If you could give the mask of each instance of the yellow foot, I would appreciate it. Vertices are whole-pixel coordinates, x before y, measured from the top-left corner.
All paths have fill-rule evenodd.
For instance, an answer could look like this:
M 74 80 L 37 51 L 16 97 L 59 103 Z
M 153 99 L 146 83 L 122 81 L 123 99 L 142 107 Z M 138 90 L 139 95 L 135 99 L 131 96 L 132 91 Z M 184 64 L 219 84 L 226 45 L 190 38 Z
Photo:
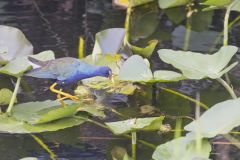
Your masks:
M 65 99 L 65 97 L 63 98 L 62 99 L 61 94 L 58 94 L 57 96 L 57 100 L 60 101 L 61 104 L 64 108 L 66 105 L 63 100 Z M 62 89 L 59 90 L 62 91 Z
M 57 84 L 58 83 L 54 83 L 54 84 L 50 86 L 50 90 L 54 93 L 58 94 L 59 95 L 57 96 L 62 98 L 58 98 L 61 100 L 66 99 L 70 99 L 76 102 L 79 102 L 80 101 L 79 98 L 68 93 L 63 92 L 60 88 L 60 90 L 55 89 L 55 87 Z M 62 96 L 64 96 L 64 97 L 60 97 Z

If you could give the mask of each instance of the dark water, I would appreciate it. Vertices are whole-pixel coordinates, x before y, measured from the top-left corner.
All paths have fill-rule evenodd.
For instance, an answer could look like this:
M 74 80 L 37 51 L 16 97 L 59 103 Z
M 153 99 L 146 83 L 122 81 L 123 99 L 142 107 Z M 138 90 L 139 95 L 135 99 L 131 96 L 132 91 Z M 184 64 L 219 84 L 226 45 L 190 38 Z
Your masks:
M 125 10 L 114 8 L 109 0 L 38 0 L 0 0 L 0 24 L 10 25 L 18 28 L 22 30 L 33 45 L 35 53 L 46 50 L 53 50 L 57 57 L 70 56 L 77 57 L 78 53 L 79 36 L 83 36 L 86 41 L 86 53 L 91 53 L 93 46 L 95 33 L 106 28 L 119 27 L 123 27 L 125 18 Z M 115 146 L 122 146 L 130 150 L 130 141 L 125 139 L 119 140 L 114 140 L 104 139 L 104 137 L 111 137 L 110 133 L 103 129 L 90 124 L 85 124 L 81 126 L 63 130 L 56 132 L 46 133 L 37 135 L 57 154 L 59 160 L 99 160 L 110 159 L 110 151 Z M 184 26 L 174 18 L 170 20 L 165 16 L 169 13 L 164 13 L 158 9 L 157 4 L 152 4 L 134 10 L 133 18 L 135 21 L 131 26 L 130 30 L 132 43 L 140 45 L 146 45 L 147 41 L 153 39 L 161 40 L 158 48 L 168 48 L 177 49 L 182 48 L 184 37 Z M 6 160 L 13 160 L 32 156 L 41 159 L 49 159 L 49 155 L 34 141 L 30 135 L 18 135 L 0 134 L 0 151 L 1 159 Z M 210 46 L 221 46 L 221 41 L 214 45 L 213 42 L 222 29 L 222 19 L 216 17 L 222 16 L 221 12 L 205 14 L 206 19 L 214 18 L 213 23 L 204 25 L 205 21 L 195 17 L 200 22 L 193 22 L 193 28 L 192 39 L 190 39 L 190 50 L 197 51 L 207 52 L 211 49 L 215 51 L 217 47 Z M 165 84 L 159 84 L 161 85 L 176 89 L 195 98 L 197 92 L 200 92 L 202 101 L 208 105 L 212 105 L 228 98 L 228 94 L 215 82 L 208 80 L 200 81 L 185 81 L 177 83 Z M 161 112 L 168 115 L 177 116 L 190 115 L 193 113 L 192 108 L 194 105 L 179 97 L 162 91 L 157 91 L 157 95 L 156 106 L 160 108 Z M 119 103 L 116 99 L 106 99 L 111 105 L 126 115 L 130 117 L 140 116 L 138 106 L 152 103 L 152 95 L 151 86 L 147 86 L 144 90 L 147 94 L 143 95 L 139 93 L 133 96 L 127 97 L 118 97 L 120 100 L 127 99 L 129 108 L 125 103 Z M 29 91 L 20 93 L 18 98 L 20 102 L 51 99 L 56 98 L 47 89 L 52 82 L 47 80 L 42 80 L 26 78 L 25 81 L 30 87 Z M 152 134 L 140 133 L 139 138 L 158 144 L 172 138 L 172 134 Z M 145 160 L 150 158 L 153 151 L 145 147 L 140 145 L 138 149 L 138 156 L 139 160 Z M 230 43 L 234 45 L 240 45 L 239 37 L 240 31 L 237 27 L 230 30 Z M 154 64 L 153 69 L 164 68 L 170 68 L 161 62 L 155 53 L 151 60 Z M 234 85 L 238 90 L 239 86 L 238 78 L 240 78 L 239 65 L 233 71 L 232 77 Z M 170 123 L 174 127 L 175 120 L 171 119 L 167 119 L 166 123 Z M 114 115 L 109 115 L 107 121 L 116 118 Z M 197 31 L 206 32 L 200 36 Z M 233 153 L 234 149 L 230 153 L 235 155 L 237 151 Z M 178 18 L 182 17 L 178 14 Z M 198 39 L 197 43 L 194 39 Z

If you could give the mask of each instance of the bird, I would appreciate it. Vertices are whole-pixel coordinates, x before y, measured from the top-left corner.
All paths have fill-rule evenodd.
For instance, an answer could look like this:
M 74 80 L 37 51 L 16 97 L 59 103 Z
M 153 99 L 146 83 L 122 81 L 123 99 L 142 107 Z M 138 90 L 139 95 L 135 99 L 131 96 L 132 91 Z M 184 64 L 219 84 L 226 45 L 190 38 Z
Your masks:
M 38 68 L 33 69 L 25 74 L 25 76 L 48 79 L 54 79 L 57 81 L 50 86 L 50 90 L 59 95 L 56 97 L 58 97 L 62 104 L 64 104 L 63 99 L 70 99 L 74 101 L 79 101 L 79 98 L 68 93 L 62 91 L 62 89 L 58 90 L 54 88 L 58 85 L 62 86 L 77 82 L 77 81 L 82 80 L 88 78 L 99 76 L 108 78 L 112 80 L 113 83 L 112 70 L 107 66 L 97 66 L 89 64 L 84 61 L 71 57 L 65 57 L 52 60 L 45 61 L 41 61 L 29 56 L 28 59 L 30 62 L 40 67 Z M 65 96 L 63 97 L 61 99 L 61 96 Z

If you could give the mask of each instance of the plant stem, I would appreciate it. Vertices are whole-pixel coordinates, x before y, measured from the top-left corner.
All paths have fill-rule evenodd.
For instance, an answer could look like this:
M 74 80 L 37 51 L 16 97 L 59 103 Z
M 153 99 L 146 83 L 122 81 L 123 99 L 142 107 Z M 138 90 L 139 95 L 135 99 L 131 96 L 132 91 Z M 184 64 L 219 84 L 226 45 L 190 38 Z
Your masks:
M 194 99 L 188 96 L 173 90 L 162 87 L 159 88 L 170 93 L 172 93 L 181 97 L 188 100 L 197 104 L 200 104 L 198 105 L 205 109 L 207 110 L 209 107 L 205 104 Z
M 232 8 L 235 4 L 237 1 L 238 0 L 236 0 L 232 2 L 227 8 L 224 19 L 224 34 L 223 45 L 226 46 L 228 45 L 228 26 L 230 13 Z
M 18 77 L 17 80 L 14 91 L 12 96 L 8 107 L 6 113 L 11 114 L 12 109 L 15 102 L 18 90 L 20 85 L 21 79 L 21 77 Z
M 56 159 L 56 156 L 48 146 L 38 137 L 32 134 L 30 134 L 33 139 L 47 152 L 49 153 L 51 159 L 54 160 Z
M 136 160 L 136 150 L 137 136 L 136 131 L 131 133 L 132 135 L 132 160 Z
M 186 51 L 189 49 L 189 44 L 191 33 L 191 17 L 187 17 L 186 28 L 185 32 L 184 43 L 183 50 Z
M 228 83 L 221 78 L 216 79 L 218 82 L 222 84 L 229 93 L 233 99 L 237 99 L 237 97 L 233 90 L 228 84 Z
M 110 131 L 111 131 L 107 126 L 91 119 L 83 117 L 75 116 L 73 117 L 78 118 L 79 118 L 87 121 L 101 127 L 109 130 Z M 156 146 L 155 145 L 150 143 L 143 140 L 136 140 L 146 146 L 150 147 L 148 148 L 156 149 Z M 133 138 L 131 136 L 127 134 L 123 134 L 122 136 L 127 138 L 129 139 Z
M 126 15 L 124 27 L 126 31 L 125 41 L 126 40 L 128 43 L 129 39 L 129 32 L 130 18 L 132 10 L 132 9 L 131 5 L 129 5 L 126 12 Z

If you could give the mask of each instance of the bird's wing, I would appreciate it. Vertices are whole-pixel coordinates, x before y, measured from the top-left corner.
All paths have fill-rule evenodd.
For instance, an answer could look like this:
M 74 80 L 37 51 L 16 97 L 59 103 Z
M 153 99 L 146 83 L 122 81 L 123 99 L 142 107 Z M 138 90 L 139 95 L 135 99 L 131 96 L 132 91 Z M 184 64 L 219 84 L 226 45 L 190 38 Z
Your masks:
M 30 71 L 25 74 L 27 76 L 39 78 L 44 78 L 53 79 L 57 79 L 57 75 L 55 74 L 51 71 L 49 71 L 43 70 L 43 67 L 39 67 L 41 68 L 37 68 Z

